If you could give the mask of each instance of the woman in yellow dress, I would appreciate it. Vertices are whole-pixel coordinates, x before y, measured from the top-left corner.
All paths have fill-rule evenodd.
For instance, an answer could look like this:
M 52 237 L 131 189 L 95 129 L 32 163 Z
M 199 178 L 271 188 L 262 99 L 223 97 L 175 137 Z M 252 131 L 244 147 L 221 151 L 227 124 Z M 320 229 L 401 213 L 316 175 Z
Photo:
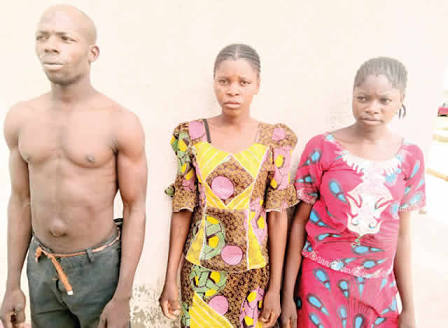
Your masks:
M 196 120 L 178 125 L 174 131 L 171 144 L 178 161 L 177 177 L 170 189 L 173 207 L 171 226 L 169 257 L 164 288 L 160 300 L 160 304 L 165 315 L 171 319 L 182 313 L 181 327 L 269 327 L 274 325 L 280 313 L 280 290 L 287 229 L 286 208 L 297 204 L 295 189 L 290 183 L 290 171 L 291 154 L 296 143 L 296 135 L 284 124 L 268 124 L 257 121 L 250 116 L 250 107 L 253 96 L 258 93 L 260 81 L 260 60 L 255 50 L 245 44 L 234 44 L 223 48 L 216 58 L 214 69 L 214 90 L 222 110 L 220 115 L 207 119 Z M 181 303 L 179 299 L 176 275 L 183 251 L 185 258 L 181 271 Z

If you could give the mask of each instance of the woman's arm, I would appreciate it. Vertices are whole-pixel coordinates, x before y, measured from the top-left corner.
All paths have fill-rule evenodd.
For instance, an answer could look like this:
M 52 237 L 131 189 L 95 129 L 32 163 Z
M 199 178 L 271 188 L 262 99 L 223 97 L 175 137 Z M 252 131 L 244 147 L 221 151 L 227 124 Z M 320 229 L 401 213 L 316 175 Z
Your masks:
M 283 262 L 287 236 L 287 214 L 285 209 L 279 212 L 275 211 L 269 212 L 268 217 L 269 252 L 270 264 L 269 262 L 270 276 L 269 285 L 264 298 L 264 305 L 260 320 L 264 323 L 263 327 L 272 327 L 275 323 L 281 312 L 280 301 L 280 290 L 281 286 Z
M 309 216 L 313 205 L 301 201 L 298 206 L 292 223 L 288 244 L 285 272 L 282 291 L 282 312 L 281 319 L 282 327 L 297 327 L 297 312 L 294 300 L 294 290 L 302 258 L 301 252 L 305 242 L 306 236 L 305 226 L 309 218 Z
M 415 311 L 413 297 L 413 292 L 411 258 L 411 212 L 400 212 L 400 223 L 397 246 L 397 250 L 394 263 L 394 272 L 398 289 L 402 303 L 402 311 L 400 315 L 400 321 L 399 328 L 412 328 L 416 327 L 415 318 Z
M 177 274 L 180 261 L 182 256 L 182 252 L 187 236 L 189 230 L 192 212 L 185 210 L 178 212 L 173 212 L 171 220 L 170 239 L 168 261 L 165 280 L 165 284 L 159 300 L 162 310 L 165 316 L 171 319 L 175 319 L 180 312 L 180 305 L 178 297 Z

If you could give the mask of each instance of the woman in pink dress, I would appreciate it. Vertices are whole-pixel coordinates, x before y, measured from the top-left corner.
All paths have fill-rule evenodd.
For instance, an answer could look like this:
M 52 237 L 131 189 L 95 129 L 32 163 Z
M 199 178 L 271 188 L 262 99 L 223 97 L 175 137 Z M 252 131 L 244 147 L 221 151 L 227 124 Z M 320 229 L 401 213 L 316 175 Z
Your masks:
M 354 83 L 352 106 L 355 124 L 336 131 L 315 136 L 307 144 L 300 160 L 295 182 L 298 197 L 301 201 L 293 221 L 288 249 L 286 270 L 282 294 L 282 323 L 283 327 L 400 327 L 415 327 L 414 307 L 412 295 L 410 241 L 410 212 L 422 207 L 425 201 L 424 180 L 424 165 L 422 152 L 416 145 L 409 143 L 388 128 L 388 124 L 395 115 L 404 116 L 406 110 L 403 105 L 407 76 L 406 68 L 395 59 L 381 57 L 368 60 L 358 70 Z M 402 301 L 402 312 L 398 313 L 396 298 L 397 291 Z M 302 271 L 295 291 L 295 284 L 300 267 Z

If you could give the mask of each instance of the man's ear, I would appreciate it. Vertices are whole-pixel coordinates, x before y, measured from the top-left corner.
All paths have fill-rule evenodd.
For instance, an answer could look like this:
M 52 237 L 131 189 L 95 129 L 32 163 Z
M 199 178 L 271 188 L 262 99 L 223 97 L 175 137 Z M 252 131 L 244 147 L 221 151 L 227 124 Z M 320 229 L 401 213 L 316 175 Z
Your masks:
M 89 58 L 89 63 L 95 62 L 99 56 L 100 52 L 100 50 L 98 46 L 96 45 L 91 45 L 89 48 L 89 53 L 88 60 Z

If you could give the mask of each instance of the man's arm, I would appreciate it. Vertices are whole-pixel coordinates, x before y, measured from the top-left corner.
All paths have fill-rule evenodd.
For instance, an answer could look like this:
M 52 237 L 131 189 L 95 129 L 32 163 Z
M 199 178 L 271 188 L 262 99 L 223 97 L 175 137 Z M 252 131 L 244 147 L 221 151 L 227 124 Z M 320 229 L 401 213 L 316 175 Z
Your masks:
M 130 112 L 122 111 L 117 118 L 116 138 L 115 143 L 117 151 L 117 172 L 118 184 L 123 204 L 122 248 L 119 281 L 114 296 L 105 308 L 102 315 L 99 327 L 128 327 L 129 315 L 129 303 L 132 293 L 132 287 L 135 273 L 143 247 L 145 230 L 145 226 L 147 170 L 147 165 L 145 153 L 145 142 L 143 130 L 136 116 Z
M 21 290 L 21 274 L 25 258 L 31 237 L 31 221 L 30 202 L 29 177 L 27 164 L 20 155 L 18 144 L 19 128 L 24 109 L 21 105 L 15 105 L 8 114 L 5 120 L 4 129 L 5 139 L 10 151 L 9 163 L 11 186 L 11 193 L 8 206 L 8 217 L 7 260 L 8 263 L 6 289 L 0 313 L 1 320 L 6 328 L 11 327 L 13 323 L 19 323 L 25 321 L 25 296 Z

